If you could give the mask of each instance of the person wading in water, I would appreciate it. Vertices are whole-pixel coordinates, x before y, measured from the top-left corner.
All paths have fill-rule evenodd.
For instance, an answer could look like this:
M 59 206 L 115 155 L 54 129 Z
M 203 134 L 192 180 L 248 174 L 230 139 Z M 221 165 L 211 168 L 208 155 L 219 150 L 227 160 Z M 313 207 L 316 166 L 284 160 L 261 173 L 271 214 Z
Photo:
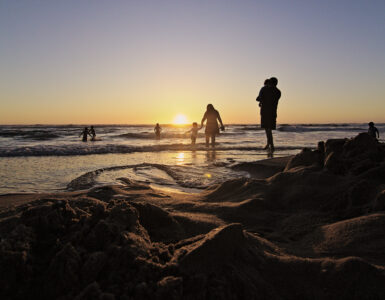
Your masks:
M 207 120 L 205 131 L 206 139 L 206 147 L 210 146 L 209 145 L 210 137 L 211 139 L 211 143 L 212 147 L 215 147 L 215 138 L 218 133 L 219 135 L 219 130 L 220 128 L 223 132 L 225 129 L 219 113 L 214 107 L 212 104 L 208 104 L 207 109 L 202 119 L 201 123 L 201 127 L 203 127 L 204 122 Z M 221 127 L 218 126 L 218 124 L 217 119 L 220 123 Z

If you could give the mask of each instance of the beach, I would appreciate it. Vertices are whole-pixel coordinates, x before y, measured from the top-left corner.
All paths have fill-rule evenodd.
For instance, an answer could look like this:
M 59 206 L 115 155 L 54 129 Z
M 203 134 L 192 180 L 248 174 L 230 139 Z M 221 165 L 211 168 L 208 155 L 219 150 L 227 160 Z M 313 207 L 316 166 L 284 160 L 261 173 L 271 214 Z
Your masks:
M 50 192 L 13 194 L 9 193 L 0 196 L 0 262 L 2 273 L 0 295 L 2 299 L 24 299 L 28 298 L 51 299 L 381 299 L 385 297 L 384 280 L 385 257 L 383 251 L 385 228 L 385 148 L 364 132 L 351 138 L 337 138 L 327 140 L 324 147 L 317 147 L 317 143 L 296 153 L 271 159 L 233 162 L 226 166 L 233 177 L 211 183 L 195 191 L 158 187 L 151 182 L 135 180 L 131 177 L 119 177 L 114 184 L 87 185 L 89 176 L 85 176 L 85 185 L 78 189 Z

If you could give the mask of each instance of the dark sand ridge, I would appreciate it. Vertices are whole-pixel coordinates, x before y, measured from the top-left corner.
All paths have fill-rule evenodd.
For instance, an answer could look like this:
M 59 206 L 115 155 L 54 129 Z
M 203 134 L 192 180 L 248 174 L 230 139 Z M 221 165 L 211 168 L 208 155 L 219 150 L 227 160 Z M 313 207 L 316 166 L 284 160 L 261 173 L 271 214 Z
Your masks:
M 286 163 L 284 159 L 233 166 L 239 169 L 249 169 L 254 178 L 231 180 L 207 190 L 199 195 L 165 193 L 123 178 L 121 186 L 105 186 L 77 192 L 45 195 L 8 195 L 0 198 L 0 233 L 1 299 L 261 299 L 385 299 L 385 255 L 383 250 L 385 231 L 385 152 L 383 146 L 374 142 L 366 133 L 349 140 L 328 140 L 324 150 L 304 150 Z M 258 169 L 274 173 L 266 179 Z M 16 199 L 18 206 L 9 207 Z M 266 170 L 260 167 L 266 163 Z

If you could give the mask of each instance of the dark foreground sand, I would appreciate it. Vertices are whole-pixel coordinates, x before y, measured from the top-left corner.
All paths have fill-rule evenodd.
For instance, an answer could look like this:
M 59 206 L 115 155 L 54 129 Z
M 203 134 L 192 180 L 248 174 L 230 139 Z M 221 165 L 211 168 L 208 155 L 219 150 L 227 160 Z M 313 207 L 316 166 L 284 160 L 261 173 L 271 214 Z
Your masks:
M 256 178 L 231 180 L 197 195 L 168 193 L 155 190 L 127 179 L 122 179 L 123 186 L 106 186 L 78 192 L 44 195 L 8 195 L 0 198 L 0 299 L 385 299 L 385 152 L 383 147 L 364 133 L 350 140 L 328 140 L 324 150 L 305 150 L 290 159 L 283 159 L 233 166 L 238 169 L 247 170 Z

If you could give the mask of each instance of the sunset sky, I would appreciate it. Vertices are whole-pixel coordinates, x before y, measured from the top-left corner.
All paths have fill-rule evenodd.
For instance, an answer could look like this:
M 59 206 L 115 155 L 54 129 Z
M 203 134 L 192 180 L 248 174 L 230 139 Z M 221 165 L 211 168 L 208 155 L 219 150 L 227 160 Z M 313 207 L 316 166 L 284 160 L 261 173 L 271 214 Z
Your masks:
M 160 123 L 171 123 L 177 114 L 184 114 L 189 122 L 200 121 L 208 103 L 212 103 L 220 112 L 225 123 L 259 123 L 259 111 L 255 98 L 266 77 L 277 76 L 282 95 L 278 109 L 278 123 L 385 122 L 385 0 L 301 1 L 224 1 L 157 1 L 38 1 L 0 0 L 0 124 L 66 124 L 71 123 L 88 124 L 125 123 L 129 124 Z

